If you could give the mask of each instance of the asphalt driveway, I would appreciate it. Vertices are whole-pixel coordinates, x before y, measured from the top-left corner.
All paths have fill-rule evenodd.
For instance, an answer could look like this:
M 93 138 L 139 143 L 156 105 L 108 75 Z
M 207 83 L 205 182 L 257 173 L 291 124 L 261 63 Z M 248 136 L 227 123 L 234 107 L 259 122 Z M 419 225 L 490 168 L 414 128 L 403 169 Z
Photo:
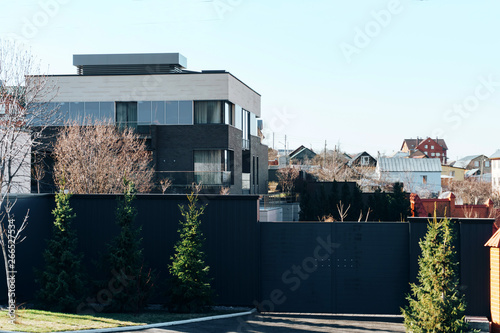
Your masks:
M 285 313 L 266 313 L 260 314 L 256 313 L 246 316 L 229 318 L 158 328 L 135 331 L 133 332 L 150 333 L 177 333 L 181 332 L 198 333 L 227 333 L 231 332 L 252 333 L 294 333 L 317 332 L 345 332 L 349 333 L 360 332 L 366 333 L 371 332 L 376 332 L 380 333 L 389 332 L 405 332 L 401 316 L 391 315 L 356 315 Z

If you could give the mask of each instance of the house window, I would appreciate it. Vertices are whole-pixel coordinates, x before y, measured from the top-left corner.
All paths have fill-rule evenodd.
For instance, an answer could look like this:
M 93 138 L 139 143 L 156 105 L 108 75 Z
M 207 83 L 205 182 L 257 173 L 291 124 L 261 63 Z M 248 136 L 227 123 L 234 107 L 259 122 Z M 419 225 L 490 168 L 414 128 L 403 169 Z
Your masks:
M 228 102 L 220 101 L 194 101 L 194 110 L 195 124 L 223 124 L 234 125 L 233 118 L 234 120 L 233 113 L 234 113 L 232 104 Z
M 433 152 L 432 151 L 431 156 L 435 156 L 435 153 Z
M 129 127 L 136 128 L 137 126 L 137 102 L 116 102 L 116 122 L 119 128 Z
M 423 175 L 422 178 L 422 182 L 423 184 L 427 184 L 427 175 Z
M 436 156 L 439 157 L 441 155 L 438 151 L 438 153 L 436 153 Z
M 243 138 L 242 146 L 243 150 L 246 150 L 250 148 L 250 112 L 246 110 L 242 109 L 242 140 Z
M 234 155 L 229 150 L 199 150 L 194 152 L 194 166 L 195 182 L 207 185 L 228 185 L 232 183 L 232 169 L 234 164 L 232 160 Z
M 426 151 L 423 153 L 426 155 L 428 155 L 428 152 Z
M 475 161 L 474 164 L 475 167 L 479 167 L 479 161 Z
M 368 166 L 370 161 L 369 160 L 369 156 L 362 156 L 361 159 L 361 166 Z
M 434 145 L 431 145 L 431 149 L 434 149 Z
M 455 171 L 450 171 L 449 175 L 453 177 L 455 176 Z
M 425 145 L 425 149 L 429 148 L 428 147 L 428 145 Z
M 489 161 L 485 161 L 484 164 L 485 167 L 490 167 L 490 162 Z

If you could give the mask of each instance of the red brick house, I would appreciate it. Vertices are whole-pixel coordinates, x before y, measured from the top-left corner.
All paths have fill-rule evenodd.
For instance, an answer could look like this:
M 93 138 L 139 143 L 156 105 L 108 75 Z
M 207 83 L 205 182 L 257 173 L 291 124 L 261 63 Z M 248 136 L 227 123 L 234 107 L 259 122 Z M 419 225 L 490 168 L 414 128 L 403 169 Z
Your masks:
M 439 158 L 442 164 L 447 164 L 447 152 L 448 148 L 444 140 L 445 139 L 433 139 L 429 137 L 425 139 L 416 137 L 416 139 L 405 139 L 401 147 L 401 152 L 409 152 L 410 156 L 416 152 L 419 151 L 426 155 L 427 157 L 432 158 Z

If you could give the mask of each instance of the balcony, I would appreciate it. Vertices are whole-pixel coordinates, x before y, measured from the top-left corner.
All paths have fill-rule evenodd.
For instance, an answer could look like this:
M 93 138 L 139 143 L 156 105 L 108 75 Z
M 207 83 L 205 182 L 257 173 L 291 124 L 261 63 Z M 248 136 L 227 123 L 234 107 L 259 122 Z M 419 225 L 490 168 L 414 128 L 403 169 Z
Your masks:
M 232 173 L 229 171 L 220 171 L 216 172 L 208 171 L 157 171 L 156 174 L 158 180 L 167 178 L 171 180 L 172 184 L 171 187 L 176 191 L 189 188 L 194 184 L 201 184 L 204 190 L 205 188 L 209 192 L 217 191 L 223 187 L 230 187 L 231 183 Z

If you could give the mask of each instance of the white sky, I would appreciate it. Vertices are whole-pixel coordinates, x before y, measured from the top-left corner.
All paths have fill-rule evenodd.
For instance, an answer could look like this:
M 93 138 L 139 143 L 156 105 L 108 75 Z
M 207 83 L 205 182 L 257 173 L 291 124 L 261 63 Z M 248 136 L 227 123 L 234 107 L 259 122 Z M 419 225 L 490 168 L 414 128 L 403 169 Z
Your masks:
M 498 40 L 500 1 L 496 0 L 356 0 L 352 1 L 324 0 L 87 0 L 39 0 L 9 1 L 3 0 L 0 13 L 0 37 L 17 40 L 29 46 L 33 54 L 43 62 L 44 72 L 52 74 L 73 74 L 77 71 L 72 65 L 72 54 L 103 53 L 146 53 L 179 52 L 187 57 L 189 70 L 226 69 L 262 95 L 262 116 L 269 144 L 279 148 L 283 148 L 285 134 L 291 150 L 300 144 L 322 150 L 326 142 L 330 150 L 338 143 L 345 152 L 356 153 L 365 150 L 374 155 L 399 150 L 404 138 L 435 136 L 446 139 L 451 159 L 472 154 L 492 155 L 500 146 L 497 136 L 500 105 L 500 49 Z

